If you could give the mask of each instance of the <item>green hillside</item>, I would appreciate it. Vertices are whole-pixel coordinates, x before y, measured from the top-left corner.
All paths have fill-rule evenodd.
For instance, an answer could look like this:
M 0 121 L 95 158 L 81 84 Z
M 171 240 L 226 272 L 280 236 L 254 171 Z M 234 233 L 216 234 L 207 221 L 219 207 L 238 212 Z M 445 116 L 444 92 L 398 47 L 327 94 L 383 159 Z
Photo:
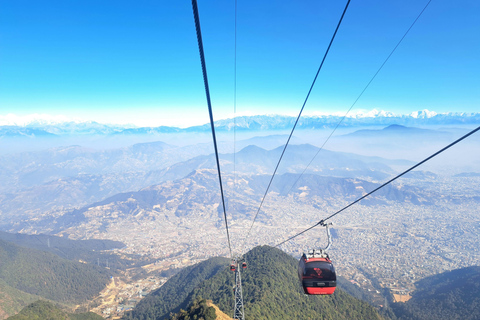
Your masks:
M 64 259 L 75 261 L 84 261 L 88 263 L 95 264 L 99 263 L 102 266 L 106 266 L 108 260 L 108 265 L 111 270 L 130 268 L 139 264 L 147 264 L 146 259 L 138 255 L 123 255 L 129 258 L 123 258 L 109 251 L 117 248 L 121 248 L 125 246 L 122 242 L 109 240 L 92 239 L 86 240 L 72 240 L 65 237 L 61 237 L 41 234 L 36 235 L 32 235 L 16 233 L 9 233 L 0 231 L 0 240 L 11 242 L 19 246 L 53 253 Z
M 399 320 L 412 320 L 416 319 L 427 320 L 452 320 L 456 319 L 460 320 L 475 320 L 480 319 L 480 266 L 473 266 L 447 272 L 422 279 L 415 284 L 417 288 L 408 302 L 394 304 L 393 308 Z
M 9 316 L 17 313 L 25 306 L 39 299 L 39 296 L 32 295 L 16 289 L 6 284 L 4 280 L 0 279 L 0 319 L 4 319 Z
M 92 251 L 109 250 L 117 248 L 121 248 L 125 246 L 125 244 L 119 241 L 95 239 L 83 240 L 72 240 L 65 237 L 51 236 L 53 235 L 37 234 L 33 235 L 18 233 L 11 233 L 0 231 L 0 239 L 14 243 L 23 247 L 28 247 L 45 251 L 49 249 L 56 248 L 72 250 L 83 250 Z M 65 252 L 65 254 L 70 254 L 69 252 Z
M 206 300 L 202 299 L 197 299 L 191 303 L 187 310 L 181 310 L 176 314 L 172 315 L 169 320 L 188 320 L 192 319 L 205 320 L 214 320 L 217 318 L 215 308 L 208 306 Z
M 109 271 L 94 265 L 70 261 L 61 258 L 51 253 L 20 247 L 14 244 L 0 240 L 0 279 L 4 281 L 8 286 L 27 293 L 41 296 L 47 299 L 63 302 L 82 302 L 92 297 L 100 292 L 109 281 Z
M 23 308 L 18 314 L 8 318 L 8 320 L 103 320 L 103 317 L 91 312 L 75 314 L 68 313 L 63 311 L 51 303 L 43 300 L 39 300 Z
M 280 250 L 265 246 L 255 248 L 246 255 L 249 268 L 242 273 L 245 313 L 249 319 L 381 319 L 376 310 L 365 302 L 355 299 L 338 288 L 333 296 L 306 296 L 300 290 L 297 274 L 297 260 Z M 185 269 L 171 279 L 162 287 L 139 303 L 134 311 L 127 314 L 124 318 L 142 320 L 167 319 L 171 312 L 179 312 L 180 308 L 185 309 L 196 299 L 200 297 L 213 301 L 220 309 L 228 314 L 233 314 L 233 295 L 234 275 L 229 269 L 228 260 L 224 259 L 214 258 Z

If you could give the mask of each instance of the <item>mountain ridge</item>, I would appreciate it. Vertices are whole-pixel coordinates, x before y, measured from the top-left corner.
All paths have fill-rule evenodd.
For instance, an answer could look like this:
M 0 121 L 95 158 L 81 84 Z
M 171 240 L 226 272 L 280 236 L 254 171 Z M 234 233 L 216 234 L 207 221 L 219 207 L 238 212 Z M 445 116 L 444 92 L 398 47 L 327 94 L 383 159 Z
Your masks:
M 310 115 L 300 118 L 297 129 L 312 129 L 333 128 L 342 120 L 340 127 L 371 126 L 388 125 L 394 123 L 402 125 L 428 125 L 475 124 L 480 122 L 480 113 L 456 112 L 437 113 L 426 109 L 408 114 L 398 114 L 386 111 L 379 111 L 375 109 L 370 111 L 353 113 L 345 117 L 339 114 Z M 125 135 L 192 132 L 206 132 L 210 130 L 210 125 L 206 124 L 182 128 L 166 126 L 148 127 L 135 127 L 131 125 L 113 125 L 103 124 L 93 121 L 57 121 L 37 119 L 33 118 L 28 122 L 19 125 L 16 121 L 5 119 L 0 127 L 0 136 L 18 136 L 31 137 L 38 135 L 64 136 L 71 135 Z M 281 130 L 290 129 L 295 121 L 295 117 L 283 115 L 256 115 L 252 116 L 242 116 L 236 117 L 235 121 L 230 118 L 215 121 L 216 131 L 231 131 L 234 127 L 238 130 L 247 130 L 251 131 L 262 130 Z
M 52 228 L 49 232 L 61 232 L 65 230 L 72 230 L 80 226 L 87 225 L 101 217 L 103 226 L 95 226 L 99 231 L 107 228 L 112 224 L 129 219 L 133 219 L 138 222 L 144 221 L 171 221 L 173 217 L 194 219 L 209 217 L 215 221 L 219 221 L 223 219 L 220 203 L 220 195 L 214 191 L 219 187 L 215 169 L 200 169 L 192 172 L 184 178 L 155 185 L 137 191 L 120 193 L 84 207 L 65 212 L 63 215 L 45 219 L 37 224 L 31 220 L 30 225 L 35 225 L 39 228 L 45 226 Z M 308 174 L 303 175 L 287 173 L 276 176 L 269 192 L 276 194 L 280 197 L 276 201 L 287 201 L 287 197 L 291 196 L 296 201 L 314 206 L 320 201 L 327 204 L 340 198 L 346 201 L 352 201 L 362 196 L 368 190 L 373 190 L 378 184 L 358 179 L 333 177 Z M 261 175 L 245 176 L 237 175 L 238 179 L 237 187 L 243 191 L 244 196 L 234 198 L 226 203 L 227 209 L 236 206 L 235 219 L 250 219 L 255 210 L 258 195 L 264 191 L 269 180 L 270 175 Z M 421 192 L 415 188 L 406 185 L 400 186 L 389 185 L 384 188 L 368 199 L 362 200 L 362 205 L 368 206 L 372 205 L 383 204 L 387 201 L 406 202 L 416 205 L 432 205 L 431 194 Z M 263 212 L 259 220 L 269 219 L 271 213 Z M 225 174 L 224 179 L 225 183 L 232 181 L 233 177 Z M 233 190 L 226 189 L 226 195 L 229 200 Z M 300 177 L 295 188 L 289 188 Z
M 9 217 L 14 216 L 22 218 L 47 212 L 60 212 L 86 206 L 103 200 L 116 194 L 140 190 L 149 186 L 184 178 L 196 170 L 216 168 L 214 154 L 201 155 L 185 160 L 186 156 L 178 155 L 175 163 L 175 148 L 162 142 L 154 142 L 135 145 L 117 150 L 101 151 L 75 146 L 49 149 L 38 153 L 38 160 L 34 160 L 37 153 L 33 152 L 0 157 L 4 162 L 4 172 L 0 167 L 0 176 L 6 184 L 0 188 L 0 224 L 7 224 Z M 369 180 L 381 180 L 393 174 L 392 166 L 405 166 L 413 163 L 407 160 L 393 160 L 377 157 L 362 156 L 357 154 L 338 152 L 323 149 L 317 158 L 305 172 L 311 174 L 340 177 L 356 177 Z M 220 153 L 220 159 L 224 172 L 232 172 L 234 158 L 236 162 L 236 171 L 245 174 L 270 174 L 283 147 L 268 150 L 255 146 L 247 146 L 235 154 L 231 153 Z M 278 172 L 280 174 L 302 172 L 308 162 L 321 149 L 309 144 L 290 145 Z

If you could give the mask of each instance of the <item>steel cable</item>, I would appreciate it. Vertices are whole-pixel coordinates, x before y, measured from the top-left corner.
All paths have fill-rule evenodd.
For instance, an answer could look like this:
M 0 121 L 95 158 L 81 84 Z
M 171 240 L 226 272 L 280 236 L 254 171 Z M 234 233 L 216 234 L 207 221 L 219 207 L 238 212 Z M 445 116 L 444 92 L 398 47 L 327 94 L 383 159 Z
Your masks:
M 196 0 L 192 0 L 192 7 L 194 15 L 195 25 L 200 56 L 203 76 L 208 107 L 212 134 L 216 160 L 222 202 L 227 236 L 228 245 L 230 253 L 231 258 L 233 258 L 227 218 L 226 210 L 223 187 L 221 175 L 220 164 L 214 125 L 213 114 L 211 103 L 209 87 L 203 46 L 198 9 L 197 2 Z

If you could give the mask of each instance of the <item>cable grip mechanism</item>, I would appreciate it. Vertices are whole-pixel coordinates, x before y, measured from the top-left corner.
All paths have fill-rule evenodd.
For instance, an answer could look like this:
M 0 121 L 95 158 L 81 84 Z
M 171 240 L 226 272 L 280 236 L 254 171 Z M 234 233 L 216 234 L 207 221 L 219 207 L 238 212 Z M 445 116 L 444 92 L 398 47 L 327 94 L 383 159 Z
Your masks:
M 318 224 L 326 227 L 327 232 L 328 242 L 327 247 L 323 249 L 314 249 L 308 252 L 307 258 L 329 258 L 327 251 L 330 247 L 333 242 L 329 227 L 334 224 L 330 223 L 325 223 L 322 219 Z
M 334 224 L 330 223 L 325 223 L 322 219 L 323 225 L 324 226 L 325 226 L 327 231 L 328 243 L 326 248 L 322 250 L 325 252 L 329 249 L 332 243 L 333 243 L 331 233 L 329 227 L 330 226 Z

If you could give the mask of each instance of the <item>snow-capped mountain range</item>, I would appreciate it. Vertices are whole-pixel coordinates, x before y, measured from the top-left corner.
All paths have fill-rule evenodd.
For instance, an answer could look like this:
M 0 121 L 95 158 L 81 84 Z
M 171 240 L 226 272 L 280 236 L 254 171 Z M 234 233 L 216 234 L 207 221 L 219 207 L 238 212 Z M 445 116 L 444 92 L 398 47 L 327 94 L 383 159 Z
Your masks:
M 120 125 L 102 124 L 92 121 L 70 120 L 64 117 L 58 116 L 54 117 L 46 115 L 32 115 L 28 117 L 19 117 L 12 115 L 0 116 L 0 136 L 39 136 L 92 135 L 127 135 L 184 132 L 205 132 L 210 130 L 210 124 L 182 128 L 162 126 L 156 127 L 135 127 L 131 125 Z M 480 113 L 451 112 L 445 113 L 438 113 L 427 110 L 416 111 L 409 114 L 396 114 L 392 112 L 374 109 L 370 111 L 352 113 L 346 116 L 339 114 L 318 114 L 301 117 L 297 125 L 297 129 L 317 129 L 332 128 L 338 125 L 345 128 L 352 127 L 386 126 L 393 124 L 408 126 L 451 125 L 480 125 Z M 257 115 L 253 116 L 243 116 L 232 119 L 225 119 L 216 121 L 216 130 L 223 131 L 231 131 L 235 125 L 238 130 L 256 131 L 261 130 L 290 130 L 293 126 L 297 117 L 281 115 Z

